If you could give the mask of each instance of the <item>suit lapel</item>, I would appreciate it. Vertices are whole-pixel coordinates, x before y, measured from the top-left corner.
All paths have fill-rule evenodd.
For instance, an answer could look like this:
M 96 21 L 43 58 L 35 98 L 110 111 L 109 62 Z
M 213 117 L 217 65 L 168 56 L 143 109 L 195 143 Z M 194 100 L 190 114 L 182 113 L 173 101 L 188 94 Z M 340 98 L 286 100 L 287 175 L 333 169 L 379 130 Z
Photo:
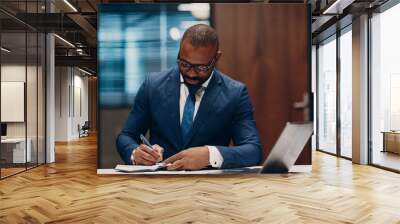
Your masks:
M 212 78 L 207 88 L 206 89 L 201 101 L 199 108 L 194 121 L 193 127 L 186 142 L 184 142 L 184 149 L 188 146 L 190 142 L 199 130 L 209 117 L 210 112 L 216 108 L 216 100 L 221 90 L 221 79 L 217 70 L 214 70 L 214 73 Z
M 176 147 L 179 151 L 182 147 L 182 140 L 180 132 L 180 112 L 179 108 L 180 88 L 180 83 L 179 70 L 176 68 L 171 72 L 164 88 L 166 92 L 163 104 L 164 104 L 164 111 L 167 116 L 166 123 L 165 124 L 168 129 L 170 129 L 172 134 L 171 139 L 176 142 Z

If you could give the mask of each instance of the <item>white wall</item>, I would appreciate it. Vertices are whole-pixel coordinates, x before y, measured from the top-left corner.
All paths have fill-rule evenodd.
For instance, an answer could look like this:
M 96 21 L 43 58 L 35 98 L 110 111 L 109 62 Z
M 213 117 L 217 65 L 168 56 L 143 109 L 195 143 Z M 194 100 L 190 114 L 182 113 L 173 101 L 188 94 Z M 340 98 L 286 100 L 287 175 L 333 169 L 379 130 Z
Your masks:
M 25 65 L 20 65 L 16 64 L 12 65 L 10 64 L 8 65 L 2 65 L 1 68 L 1 81 L 18 81 L 25 82 L 26 69 Z M 14 122 L 10 123 L 7 123 L 7 137 L 25 137 L 25 123 L 23 122 Z M 7 108 L 1 108 L 1 110 L 7 110 Z
M 70 78 L 68 74 L 68 67 L 56 67 L 55 70 L 55 115 L 55 141 L 64 141 L 68 140 L 68 106 L 69 108 L 68 102 L 69 98 L 68 94 L 68 90 L 70 82 Z
M 27 83 L 25 79 L 26 77 L 26 71 L 28 75 L 27 98 L 27 108 L 28 136 L 34 132 L 36 137 L 36 127 L 37 115 L 36 113 L 37 101 L 36 84 L 37 80 L 32 76 L 36 77 L 36 66 L 29 66 L 14 64 L 6 64 L 1 66 L 1 81 L 8 82 L 23 82 Z M 25 137 L 25 122 L 7 122 L 7 137 Z M 6 110 L 10 108 L 1 108 L 1 110 Z M 43 105 L 39 105 L 40 108 Z
M 72 133 L 71 131 L 72 136 L 78 137 L 79 133 L 77 128 L 78 124 L 83 125 L 85 121 L 88 121 L 88 77 L 86 76 L 82 76 L 83 73 L 78 72 L 80 73 L 76 74 L 77 70 L 74 70 L 75 73 L 74 78 L 74 93 L 75 95 L 73 96 L 74 100 L 73 116 L 72 123 Z
M 78 124 L 82 126 L 88 119 L 88 77 L 75 68 L 69 67 L 56 67 L 55 100 L 55 122 L 56 124 L 55 141 L 67 141 L 79 138 L 78 128 Z
M 26 86 L 26 105 L 23 106 L 22 113 L 26 113 L 26 121 L 20 122 L 7 122 L 7 138 L 24 138 L 26 135 L 29 140 L 31 151 L 32 159 L 31 161 L 36 162 L 37 157 L 39 159 L 38 163 L 44 163 L 45 143 L 44 135 L 45 133 L 44 128 L 45 124 L 44 115 L 44 94 L 45 90 L 43 89 L 44 85 L 44 76 L 41 66 L 35 66 L 15 63 L 13 64 L 3 64 L 1 67 L 1 81 L 10 82 L 24 82 Z M 0 109 L 4 112 L 13 113 L 11 108 L 3 107 Z M 7 97 L 6 95 L 1 97 Z

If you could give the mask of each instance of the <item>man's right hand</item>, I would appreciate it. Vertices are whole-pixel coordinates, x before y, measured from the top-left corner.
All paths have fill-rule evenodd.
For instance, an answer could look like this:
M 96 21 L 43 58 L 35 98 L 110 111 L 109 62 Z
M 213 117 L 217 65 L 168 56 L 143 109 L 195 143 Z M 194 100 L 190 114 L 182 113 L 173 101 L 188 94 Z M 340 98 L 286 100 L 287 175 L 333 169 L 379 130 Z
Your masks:
M 163 153 L 164 149 L 158 145 L 153 145 L 153 149 L 144 144 L 140 144 L 132 153 L 131 159 L 134 165 L 154 165 L 158 162 L 162 161 L 163 159 Z

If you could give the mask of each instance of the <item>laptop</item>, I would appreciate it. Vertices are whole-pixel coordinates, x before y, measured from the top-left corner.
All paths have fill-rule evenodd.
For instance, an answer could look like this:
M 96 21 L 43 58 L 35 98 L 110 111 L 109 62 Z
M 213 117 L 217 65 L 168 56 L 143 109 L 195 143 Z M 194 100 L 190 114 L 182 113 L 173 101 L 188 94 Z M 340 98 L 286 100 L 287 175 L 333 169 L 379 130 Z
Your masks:
M 267 158 L 265 160 L 262 166 L 245 167 L 243 168 L 226 169 L 222 170 L 223 174 L 253 173 L 277 173 L 300 172 L 308 172 L 311 170 L 311 166 L 308 165 L 304 166 L 295 166 L 294 164 L 304 148 L 311 136 L 313 132 L 313 122 L 301 123 L 292 123 L 288 122 Z
M 287 173 L 293 167 L 295 163 L 308 141 L 312 135 L 313 131 L 313 122 L 301 123 L 290 123 L 288 122 L 285 127 L 283 131 L 275 144 L 272 149 L 270 153 L 264 162 L 262 167 L 259 173 Z

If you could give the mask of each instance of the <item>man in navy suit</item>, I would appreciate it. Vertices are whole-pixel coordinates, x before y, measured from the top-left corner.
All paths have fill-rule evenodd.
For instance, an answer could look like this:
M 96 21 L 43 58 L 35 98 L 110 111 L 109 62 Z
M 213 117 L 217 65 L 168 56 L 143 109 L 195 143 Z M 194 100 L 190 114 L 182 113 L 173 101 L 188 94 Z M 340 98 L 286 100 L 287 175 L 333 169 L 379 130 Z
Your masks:
M 216 69 L 215 64 L 221 56 L 217 34 L 214 29 L 206 25 L 199 24 L 191 27 L 185 32 L 182 38 L 177 62 L 178 66 L 162 72 L 148 75 L 139 90 L 134 101 L 134 105 L 124 126 L 117 138 L 117 146 L 119 154 L 126 164 L 152 165 L 167 158 L 164 162 L 170 170 L 196 170 L 211 166 L 215 168 L 230 168 L 257 165 L 261 158 L 261 148 L 259 136 L 253 116 L 253 108 L 245 85 L 230 78 Z M 140 143 L 140 134 L 144 134 L 150 130 L 150 141 L 153 145 L 153 149 Z

